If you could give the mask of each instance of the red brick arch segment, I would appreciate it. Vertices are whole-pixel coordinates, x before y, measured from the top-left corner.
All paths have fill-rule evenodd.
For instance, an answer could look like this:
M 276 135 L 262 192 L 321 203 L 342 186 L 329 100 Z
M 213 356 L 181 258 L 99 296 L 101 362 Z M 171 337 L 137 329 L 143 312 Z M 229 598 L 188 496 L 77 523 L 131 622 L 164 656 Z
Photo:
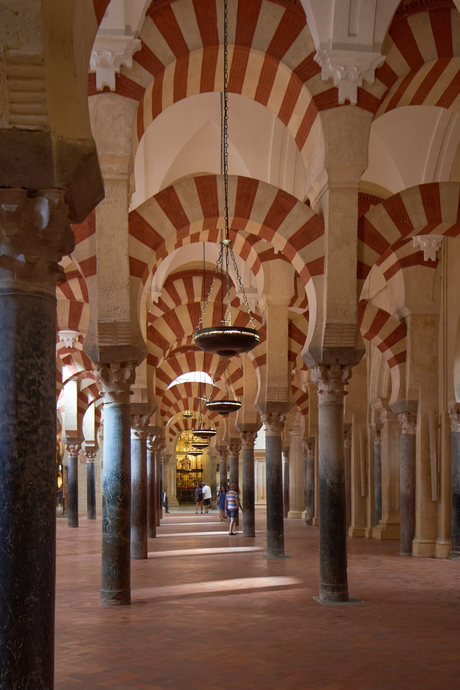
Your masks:
M 134 279 L 138 278 L 140 290 L 151 271 L 170 253 L 180 247 L 193 242 L 218 241 L 219 233 L 215 228 L 224 218 L 223 197 L 223 178 L 219 175 L 204 175 L 186 178 L 163 190 L 130 213 L 129 232 L 129 247 L 131 274 Z M 239 252 L 243 259 L 248 256 L 255 238 L 264 239 L 270 243 L 291 262 L 306 287 L 312 276 L 321 275 L 324 270 L 324 221 L 305 204 L 283 190 L 255 179 L 238 176 L 229 176 L 229 197 L 230 225 L 233 232 L 247 232 L 246 254 Z M 214 238 L 209 237 L 209 230 L 214 230 Z
M 435 182 L 416 186 L 405 190 L 383 201 L 369 210 L 358 222 L 358 279 L 364 281 L 375 263 L 380 267 L 387 281 L 402 267 L 416 263 L 423 263 L 423 253 L 415 247 L 411 252 L 412 236 L 430 234 L 456 237 L 460 232 L 460 182 Z M 397 251 L 406 246 L 403 262 L 397 258 Z M 419 257 L 414 260 L 415 253 Z
M 359 305 L 359 323 L 362 336 L 380 350 L 389 366 L 392 383 L 392 391 L 391 400 L 402 399 L 405 388 L 406 365 L 407 355 L 407 330 L 405 324 L 386 311 L 373 305 L 366 300 L 360 300 Z

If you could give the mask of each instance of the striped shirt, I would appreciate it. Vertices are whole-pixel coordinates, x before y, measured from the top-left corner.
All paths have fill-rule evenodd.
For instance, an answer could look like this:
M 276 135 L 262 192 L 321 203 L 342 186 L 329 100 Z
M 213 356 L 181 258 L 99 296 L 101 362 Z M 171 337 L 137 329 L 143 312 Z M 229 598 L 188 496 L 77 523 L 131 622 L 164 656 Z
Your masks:
M 238 509 L 238 499 L 237 501 L 238 496 L 236 492 L 232 490 L 231 490 L 227 492 L 226 496 L 227 510 L 233 510 Z

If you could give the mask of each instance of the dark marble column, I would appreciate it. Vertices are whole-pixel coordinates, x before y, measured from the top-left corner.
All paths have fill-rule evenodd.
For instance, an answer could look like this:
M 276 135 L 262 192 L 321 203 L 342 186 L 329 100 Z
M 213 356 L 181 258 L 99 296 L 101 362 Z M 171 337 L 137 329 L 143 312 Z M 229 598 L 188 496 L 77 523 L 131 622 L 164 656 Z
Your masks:
M 284 417 L 276 413 L 268 413 L 260 415 L 265 426 L 266 442 L 266 485 L 267 507 L 267 558 L 281 558 L 285 557 L 284 541 L 283 502 L 282 473 L 282 439 L 281 434 Z
M 257 434 L 257 431 L 241 431 L 240 438 L 242 443 L 243 455 L 243 537 L 255 537 L 255 480 L 254 457 L 254 445 Z
M 451 425 L 451 551 L 450 556 L 454 558 L 460 558 L 460 403 L 450 403 L 449 408 L 449 413 Z
M 36 689 L 51 690 L 54 686 L 54 652 L 56 481 L 56 306 L 55 283 L 66 278 L 57 261 L 73 250 L 73 236 L 68 226 L 67 208 L 58 190 L 41 196 L 23 189 L 0 189 L 0 524 L 0 687 L 7 689 Z
M 156 527 L 160 526 L 160 522 L 162 515 L 162 458 L 165 448 L 164 440 L 160 438 L 161 439 L 156 439 L 155 446 L 155 480 L 156 502 Z
M 402 412 L 397 416 L 402 428 L 400 442 L 400 504 L 401 520 L 400 553 L 404 556 L 412 556 L 412 543 L 415 536 L 415 517 L 416 513 L 415 509 L 416 495 L 416 430 L 417 412 Z
M 131 433 L 130 388 L 135 379 L 135 364 L 130 362 L 98 365 L 99 375 L 103 388 L 104 404 L 103 488 L 102 561 L 101 605 L 109 606 L 130 605 L 130 510 L 131 478 L 130 437 Z
M 87 520 L 96 520 L 96 484 L 95 465 L 95 461 L 97 454 L 97 449 L 92 450 L 85 449 L 85 454 L 87 461 L 86 470 L 87 468 Z
M 81 448 L 80 443 L 70 442 L 66 444 L 68 456 L 68 504 L 67 508 L 68 512 L 68 527 L 75 528 L 79 527 L 79 518 L 78 481 L 78 459 Z
M 374 526 L 377 526 L 380 522 L 382 518 L 382 483 L 381 448 L 381 433 L 380 429 L 375 428 L 373 436 L 374 460 Z
M 131 560 L 146 559 L 148 555 L 147 501 L 147 450 L 146 445 L 148 416 L 132 415 L 131 438 Z
M 289 446 L 282 448 L 283 460 L 283 517 L 287 518 L 290 507 L 290 477 L 289 454 Z
M 153 437 L 149 435 L 147 443 L 147 514 L 148 538 L 156 538 L 156 500 L 155 467 L 155 441 Z
M 329 367 L 319 366 L 312 368 L 312 379 L 318 386 L 319 479 L 320 503 L 319 525 L 320 529 L 320 588 L 319 597 L 321 601 L 338 602 L 348 601 L 346 525 L 346 505 L 344 459 L 344 429 L 343 414 L 344 386 L 351 376 L 351 368 L 334 365 Z
M 346 525 L 347 531 L 351 524 L 352 493 L 351 490 L 351 461 L 352 439 L 352 424 L 344 424 L 344 461 L 345 483 L 346 505 Z
M 304 445 L 306 452 L 306 473 L 305 477 L 306 483 L 306 510 L 305 521 L 307 525 L 313 525 L 313 520 L 315 513 L 315 439 L 313 437 L 304 441 Z
M 228 491 L 228 486 L 227 475 L 228 471 L 227 467 L 228 455 L 228 450 L 225 446 L 221 446 L 216 449 L 218 450 L 220 461 L 219 473 L 220 471 L 220 485 L 219 490 L 222 485 L 225 485 Z
M 211 506 L 214 510 L 216 507 L 217 485 L 217 458 L 214 452 L 214 454 L 210 456 L 211 464 L 211 481 L 210 485 L 211 491 Z
M 239 439 L 231 439 L 227 443 L 229 454 L 229 489 L 234 482 L 239 487 L 239 455 L 241 447 L 241 443 Z

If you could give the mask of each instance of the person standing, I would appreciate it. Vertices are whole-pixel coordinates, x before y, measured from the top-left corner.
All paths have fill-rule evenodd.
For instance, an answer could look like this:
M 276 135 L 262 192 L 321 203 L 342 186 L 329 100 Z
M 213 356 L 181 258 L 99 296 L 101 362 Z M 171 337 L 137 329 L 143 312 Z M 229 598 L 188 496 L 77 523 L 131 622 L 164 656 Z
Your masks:
M 209 486 L 205 483 L 202 484 L 203 497 L 204 503 L 205 512 L 207 515 L 211 507 L 211 490 Z
M 223 521 L 225 517 L 225 502 L 226 494 L 227 488 L 226 490 L 226 485 L 222 485 L 220 491 L 219 491 L 217 496 L 218 506 L 220 513 L 220 521 Z
M 195 490 L 196 512 L 197 515 L 198 513 L 198 508 L 201 507 L 201 515 L 203 512 L 203 498 L 202 485 L 203 484 L 199 483 Z
M 238 509 L 242 509 L 237 491 L 237 484 L 232 482 L 231 486 L 231 490 L 226 493 L 225 502 L 225 509 L 230 521 L 229 526 L 229 535 L 234 535 L 237 533 L 233 531 L 238 514 Z

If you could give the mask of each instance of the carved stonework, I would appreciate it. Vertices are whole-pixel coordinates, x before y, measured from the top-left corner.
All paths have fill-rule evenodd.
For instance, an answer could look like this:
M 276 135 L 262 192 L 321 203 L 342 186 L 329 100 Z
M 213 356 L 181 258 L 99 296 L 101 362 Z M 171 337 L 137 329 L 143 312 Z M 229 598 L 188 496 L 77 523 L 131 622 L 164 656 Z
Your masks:
M 278 413 L 266 413 L 261 415 L 262 421 L 265 427 L 266 436 L 280 436 L 281 434 L 284 422 L 285 416 Z
M 436 255 L 437 251 L 441 248 L 442 241 L 444 238 L 443 236 L 433 235 L 419 235 L 413 237 L 413 247 L 419 247 L 423 250 L 424 256 L 424 261 L 436 261 Z
M 449 403 L 449 415 L 451 427 L 451 431 L 454 433 L 460 433 L 460 403 L 455 403 Z
M 113 92 L 116 87 L 116 81 L 115 74 L 120 72 L 121 66 L 124 65 L 128 68 L 132 68 L 132 64 L 133 54 L 142 48 L 141 40 L 128 35 L 107 35 L 99 33 L 96 37 L 90 59 L 90 70 L 96 73 L 96 89 L 101 90 L 107 85 Z
M 154 453 L 155 451 L 155 436 L 148 434 L 147 437 L 147 449 L 150 453 Z
M 231 457 L 238 457 L 241 449 L 241 443 L 233 442 L 231 443 L 227 443 L 230 458 Z
M 348 99 L 353 106 L 357 103 L 357 88 L 363 84 L 363 80 L 370 84 L 374 84 L 375 70 L 385 62 L 385 56 L 379 53 L 348 50 L 325 49 L 319 50 L 315 53 L 314 60 L 322 67 L 322 80 L 333 79 L 334 86 L 339 88 L 338 100 L 341 105 Z
M 104 403 L 129 403 L 130 389 L 135 380 L 135 370 L 136 366 L 134 362 L 122 362 L 124 363 L 97 364 L 97 373 L 103 389 Z
M 229 453 L 227 449 L 225 448 L 218 448 L 217 451 L 219 455 L 220 461 L 227 461 L 229 456 Z
M 95 462 L 97 455 L 97 450 L 85 450 L 84 453 L 87 463 L 91 464 Z
M 69 254 L 74 248 L 74 237 L 69 224 L 68 211 L 63 192 L 51 191 L 41 195 L 29 196 L 27 190 L 11 188 L 12 189 L 0 189 L 0 284 L 44 291 L 55 294 L 55 284 L 66 280 L 64 269 L 58 263 L 64 255 Z
M 290 448 L 288 447 L 283 447 L 282 450 L 283 459 L 286 464 L 290 463 L 289 462 L 290 456 Z
M 347 448 L 351 448 L 352 444 L 352 434 L 351 430 L 348 430 L 344 431 L 344 447 Z
M 381 429 L 377 428 L 374 428 L 373 431 L 373 444 L 374 446 L 379 445 L 381 445 L 382 441 L 381 436 Z
M 318 385 L 318 400 L 320 405 L 324 403 L 332 403 L 343 404 L 343 400 L 345 393 L 345 386 L 351 378 L 352 372 L 352 367 L 336 365 L 330 366 L 316 366 L 311 369 L 311 380 Z
M 131 438 L 142 439 L 146 439 L 148 432 L 147 426 L 148 427 L 149 415 L 131 415 Z
M 398 413 L 398 420 L 401 425 L 401 435 L 415 435 L 416 431 L 417 417 L 417 412 L 405 412 Z
M 257 435 L 257 431 L 241 431 L 239 435 L 242 443 L 242 450 L 254 450 L 254 445 Z
M 73 348 L 75 344 L 79 342 L 79 332 L 72 330 L 60 330 L 58 336 L 59 334 L 59 342 L 63 342 L 66 348 Z
M 70 457 L 74 458 L 78 458 L 81 448 L 81 444 L 79 443 L 66 443 L 66 449 L 69 456 Z

